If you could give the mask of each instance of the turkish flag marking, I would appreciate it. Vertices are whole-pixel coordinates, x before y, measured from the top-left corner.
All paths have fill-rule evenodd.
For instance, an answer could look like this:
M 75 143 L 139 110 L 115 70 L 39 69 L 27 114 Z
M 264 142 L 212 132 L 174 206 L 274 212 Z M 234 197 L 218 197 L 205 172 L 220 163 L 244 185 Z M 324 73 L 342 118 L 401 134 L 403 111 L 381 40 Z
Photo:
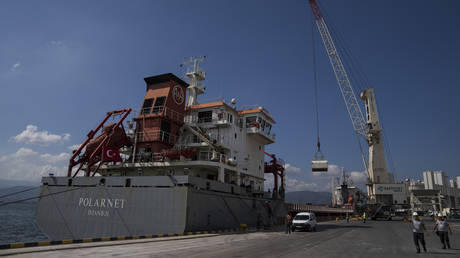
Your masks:
M 103 161 L 110 161 L 117 162 L 121 162 L 123 161 L 118 150 L 119 149 L 111 148 L 106 148 L 104 151 L 104 156 Z

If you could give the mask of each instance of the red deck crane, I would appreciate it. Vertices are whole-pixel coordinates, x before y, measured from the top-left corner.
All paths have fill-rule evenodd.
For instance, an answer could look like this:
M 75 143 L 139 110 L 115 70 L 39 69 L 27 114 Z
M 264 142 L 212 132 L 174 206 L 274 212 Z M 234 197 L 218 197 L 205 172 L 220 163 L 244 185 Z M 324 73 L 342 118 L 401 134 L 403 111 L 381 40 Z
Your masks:
M 122 123 L 132 110 L 129 108 L 127 109 L 116 110 L 107 113 L 105 117 L 94 130 L 92 130 L 88 133 L 87 138 L 73 154 L 70 158 L 67 177 L 75 177 L 84 165 L 86 165 L 86 169 L 85 176 L 90 176 L 90 174 L 92 166 L 99 162 L 99 163 L 91 175 L 94 176 L 104 160 L 104 149 L 109 148 L 118 149 L 126 145 L 130 144 L 130 140 L 126 135 Z M 104 126 L 108 119 L 116 116 L 120 116 L 119 120 L 115 123 Z M 72 169 L 79 164 L 80 165 L 72 176 Z M 102 127 L 102 133 L 95 138 L 94 137 Z M 80 155 L 84 148 L 86 148 L 82 156 Z
M 284 199 L 285 187 L 285 167 L 284 169 L 285 164 L 284 160 L 277 158 L 276 158 L 275 154 L 271 154 L 266 152 L 264 152 L 266 155 L 272 158 L 272 160 L 268 162 L 265 162 L 264 169 L 264 173 L 272 173 L 274 176 L 274 181 L 273 198 L 276 198 L 275 199 L 279 196 Z M 278 189 L 278 175 L 281 179 L 281 185 Z

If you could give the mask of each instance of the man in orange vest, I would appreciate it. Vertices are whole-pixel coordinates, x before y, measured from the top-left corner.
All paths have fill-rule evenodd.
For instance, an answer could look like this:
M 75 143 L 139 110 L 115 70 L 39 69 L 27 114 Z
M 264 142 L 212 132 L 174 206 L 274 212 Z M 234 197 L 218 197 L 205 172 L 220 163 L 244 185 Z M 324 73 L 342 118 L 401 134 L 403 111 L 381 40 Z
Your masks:
M 290 214 L 288 213 L 285 218 L 286 230 L 286 234 L 291 234 L 292 220 L 292 218 Z

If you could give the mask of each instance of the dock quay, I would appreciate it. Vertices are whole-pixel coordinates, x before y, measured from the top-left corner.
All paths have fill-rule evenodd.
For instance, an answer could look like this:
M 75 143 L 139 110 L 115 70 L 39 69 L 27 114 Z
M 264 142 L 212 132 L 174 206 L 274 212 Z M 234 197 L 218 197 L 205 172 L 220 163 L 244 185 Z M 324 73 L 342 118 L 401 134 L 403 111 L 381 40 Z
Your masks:
M 305 257 L 365 257 L 418 257 L 413 243 L 411 229 L 408 223 L 400 220 L 396 221 L 354 221 L 346 222 L 341 220 L 319 223 L 317 232 L 294 232 L 288 236 L 282 229 L 262 231 L 250 230 L 246 232 L 220 233 L 177 236 L 161 238 L 143 239 L 88 243 L 72 244 L 0 250 L 0 256 L 27 257 L 79 257 L 83 256 L 102 257 L 224 257 Z M 454 233 L 450 236 L 452 249 L 441 249 L 441 244 L 436 234 L 430 232 L 434 223 L 427 218 L 425 220 L 427 228 L 430 233 L 425 236 L 428 252 L 422 255 L 430 257 L 454 257 L 460 255 L 460 220 L 451 220 L 450 223 Z

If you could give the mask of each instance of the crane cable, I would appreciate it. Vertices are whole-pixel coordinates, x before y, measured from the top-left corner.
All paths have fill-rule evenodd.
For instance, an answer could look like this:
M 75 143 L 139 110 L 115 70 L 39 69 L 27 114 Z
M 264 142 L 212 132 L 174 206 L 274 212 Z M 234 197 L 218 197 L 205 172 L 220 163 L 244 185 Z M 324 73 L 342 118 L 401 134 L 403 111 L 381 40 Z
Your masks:
M 10 193 L 0 196 L 0 199 L 3 198 L 14 195 L 29 191 L 39 188 L 41 186 L 36 186 L 38 187 L 33 187 L 23 190 L 15 192 Z
M 318 96 L 317 64 L 316 61 L 315 40 L 314 33 L 315 30 L 314 25 L 314 21 L 312 15 L 310 15 L 311 24 L 312 46 L 312 59 L 314 86 L 315 111 L 316 128 L 317 144 L 317 149 L 315 153 L 315 159 L 319 158 L 324 159 L 324 156 L 321 151 L 320 146 L 320 139 L 319 118 Z
M 3 206 L 11 204 L 25 202 L 25 201 L 37 199 L 49 196 L 51 196 L 67 192 L 78 190 L 82 188 L 83 187 L 75 187 L 73 188 L 57 192 L 46 194 L 44 194 L 32 197 L 16 200 L 12 201 L 2 202 L 1 201 L 0 206 Z

